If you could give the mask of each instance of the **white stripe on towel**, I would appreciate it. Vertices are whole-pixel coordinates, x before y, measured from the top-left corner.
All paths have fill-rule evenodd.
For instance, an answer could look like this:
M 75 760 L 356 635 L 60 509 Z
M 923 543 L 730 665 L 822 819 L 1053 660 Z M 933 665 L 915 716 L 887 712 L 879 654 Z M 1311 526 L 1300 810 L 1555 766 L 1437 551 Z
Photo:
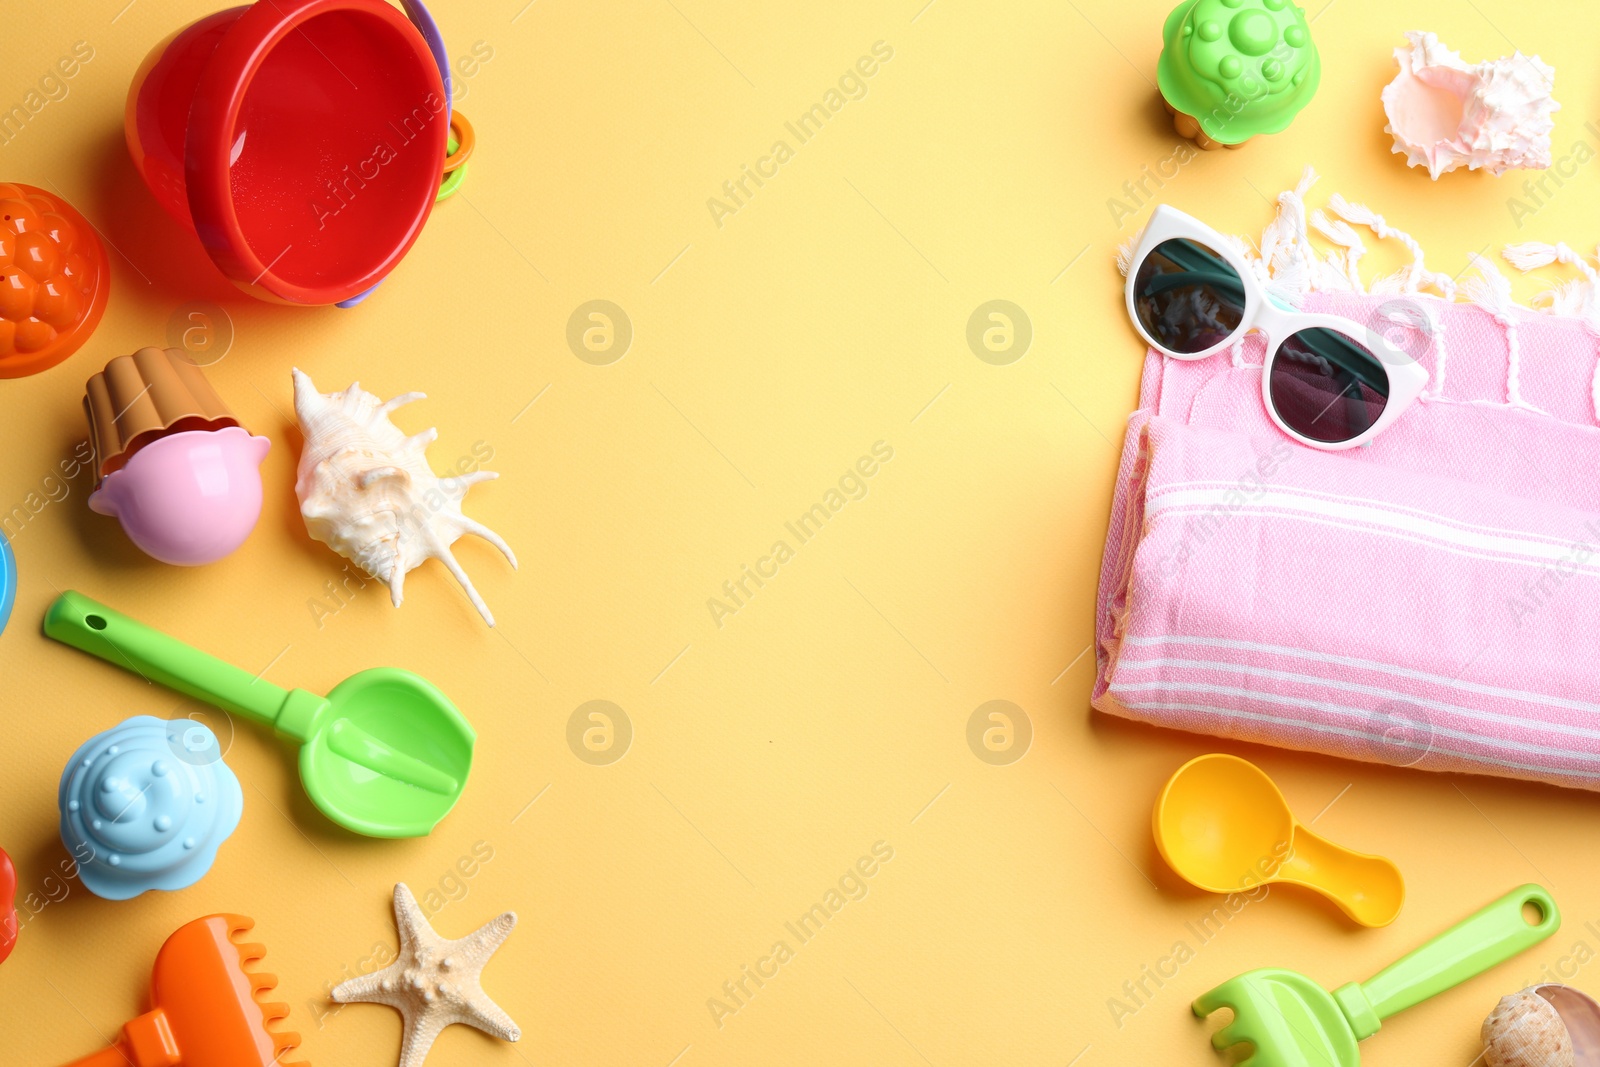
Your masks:
M 1485 722 L 1491 722 L 1522 729 L 1559 733 L 1600 742 L 1600 730 L 1494 712 L 1422 697 L 1409 692 L 1301 673 L 1220 661 L 1162 658 L 1130 660 L 1122 656 L 1118 661 L 1118 676 L 1113 685 L 1118 688 L 1126 687 L 1120 680 L 1122 671 L 1171 666 L 1212 670 L 1272 679 L 1381 697 L 1414 705 L 1428 707 L 1450 714 Z M 1186 687 L 1188 683 L 1169 680 L 1174 687 Z M 1530 697 L 1530 702 L 1543 703 Z
M 1322 500 L 1379 508 L 1444 523 L 1461 529 L 1503 535 L 1523 540 L 1543 541 L 1570 549 L 1576 542 L 1522 529 L 1472 523 L 1394 501 L 1358 497 L 1298 485 L 1291 491 L 1295 494 Z M 1237 481 L 1197 480 L 1198 481 L 1168 483 L 1150 493 L 1151 500 L 1172 491 L 1196 489 L 1216 490 L 1224 494 L 1230 491 L 1249 496 L 1254 490 L 1240 485 Z M 1586 526 L 1586 530 L 1600 541 L 1600 526 Z
M 1259 652 L 1357 668 L 1453 687 L 1483 695 L 1502 697 L 1533 703 L 1541 703 L 1600 714 L 1600 705 L 1551 695 L 1539 694 L 1464 680 L 1368 659 L 1243 640 L 1185 635 L 1145 636 L 1127 635 L 1122 640 L 1122 644 L 1144 647 L 1172 644 L 1181 644 Z
M 1574 557 L 1578 544 L 1534 539 L 1539 536 L 1512 531 L 1493 533 L 1418 513 L 1407 513 L 1363 503 L 1324 499 L 1305 494 L 1273 489 L 1258 490 L 1252 499 L 1239 503 L 1242 491 L 1235 485 L 1227 489 L 1194 489 L 1154 492 L 1146 501 L 1146 521 L 1164 512 L 1182 509 L 1213 512 L 1221 510 L 1228 514 L 1291 515 L 1324 525 L 1382 534 L 1443 549 L 1459 555 L 1542 566 L 1565 560 L 1578 572 L 1600 576 L 1600 551 L 1595 551 L 1590 562 L 1579 563 Z
M 1180 683 L 1159 680 L 1150 682 L 1113 684 L 1109 689 L 1115 695 L 1132 691 L 1175 690 L 1234 697 L 1289 707 L 1301 707 L 1371 722 L 1376 716 L 1372 710 L 1311 699 L 1273 694 L 1245 688 L 1204 683 Z M 1431 736 L 1444 736 L 1477 743 L 1492 749 L 1501 749 L 1593 763 L 1600 762 L 1600 752 L 1586 752 L 1574 749 L 1552 747 L 1453 729 L 1428 722 L 1417 727 L 1427 730 Z
M 1543 778 L 1571 777 L 1576 778 L 1600 778 L 1600 773 L 1503 760 L 1441 748 L 1435 745 L 1408 742 L 1391 736 L 1297 720 L 1286 720 L 1278 717 L 1250 712 L 1173 702 L 1157 702 L 1138 704 L 1119 701 L 1125 709 L 1141 711 L 1189 711 L 1225 718 L 1258 722 L 1292 731 L 1297 729 L 1349 737 L 1378 743 L 1387 747 L 1401 747 L 1421 749 L 1426 754 L 1433 753 L 1488 765 L 1532 772 Z

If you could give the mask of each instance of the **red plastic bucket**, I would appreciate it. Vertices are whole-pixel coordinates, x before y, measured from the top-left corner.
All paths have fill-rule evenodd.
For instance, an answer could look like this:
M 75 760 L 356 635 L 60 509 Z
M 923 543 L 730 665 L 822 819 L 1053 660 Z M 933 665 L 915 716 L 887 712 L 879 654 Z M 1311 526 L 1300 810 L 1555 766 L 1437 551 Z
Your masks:
M 251 6 L 220 11 L 180 30 L 152 50 L 133 79 L 125 111 L 125 134 L 136 168 L 167 211 L 196 233 L 218 268 L 240 288 L 260 298 L 285 303 L 321 305 L 348 301 L 376 286 L 410 249 L 434 205 L 446 152 L 449 118 L 448 94 L 428 44 L 406 16 L 380 0 L 263 0 Z

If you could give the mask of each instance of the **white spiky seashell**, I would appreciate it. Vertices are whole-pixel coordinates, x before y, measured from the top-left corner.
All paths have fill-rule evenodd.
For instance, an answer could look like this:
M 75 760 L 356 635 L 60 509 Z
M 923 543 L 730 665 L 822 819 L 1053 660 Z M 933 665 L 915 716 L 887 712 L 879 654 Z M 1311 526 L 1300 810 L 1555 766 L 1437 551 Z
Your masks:
M 296 492 L 309 533 L 389 587 L 394 605 L 402 604 L 404 576 L 428 559 L 438 559 L 450 570 L 489 626 L 495 625 L 492 614 L 450 550 L 455 541 L 469 532 L 490 542 L 516 567 L 515 554 L 498 534 L 463 514 L 459 505 L 472 484 L 499 477 L 496 472 L 481 470 L 440 479 L 427 464 L 425 451 L 438 435 L 435 428 L 408 437 L 388 419 L 389 413 L 425 396 L 415 391 L 384 401 L 353 384 L 341 393 L 321 394 L 307 374 L 293 370 L 296 413 L 305 438 L 297 473 Z
M 1395 138 L 1392 152 L 1405 155 L 1409 166 L 1426 168 L 1433 179 L 1458 168 L 1485 169 L 1497 176 L 1510 168 L 1545 169 L 1551 166 L 1552 113 L 1561 107 L 1552 97 L 1554 70 L 1537 57 L 1520 53 L 1469 66 L 1431 32 L 1406 31 L 1411 46 L 1394 50 L 1400 73 L 1381 92 L 1388 123 L 1384 130 Z

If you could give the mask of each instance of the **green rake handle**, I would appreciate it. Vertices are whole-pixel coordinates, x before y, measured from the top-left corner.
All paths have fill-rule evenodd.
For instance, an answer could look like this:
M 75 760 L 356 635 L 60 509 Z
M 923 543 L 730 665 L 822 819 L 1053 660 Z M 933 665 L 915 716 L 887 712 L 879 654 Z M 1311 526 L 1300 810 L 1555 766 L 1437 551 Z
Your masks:
M 1359 1041 L 1378 1031 L 1381 1021 L 1481 974 L 1551 936 L 1560 928 L 1560 912 L 1549 892 L 1531 883 L 1512 891 L 1364 982 L 1347 984 L 1333 994 Z

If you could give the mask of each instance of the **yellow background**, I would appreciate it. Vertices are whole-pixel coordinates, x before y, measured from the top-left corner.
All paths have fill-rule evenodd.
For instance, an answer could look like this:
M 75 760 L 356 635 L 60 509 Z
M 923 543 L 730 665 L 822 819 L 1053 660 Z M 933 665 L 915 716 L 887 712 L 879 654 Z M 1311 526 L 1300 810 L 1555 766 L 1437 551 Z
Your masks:
M 1600 940 L 1594 799 L 1550 788 L 1375 767 L 1228 744 L 1111 721 L 1088 710 L 1092 602 L 1123 419 L 1135 401 L 1140 348 L 1125 322 L 1112 254 L 1149 210 L 1117 227 L 1107 201 L 1178 149 L 1152 85 L 1165 3 L 1122 0 L 907 0 L 781 5 L 712 0 L 440 2 L 436 13 L 455 58 L 482 42 L 494 55 L 459 85 L 481 141 L 462 195 L 438 208 L 407 261 L 356 311 L 263 306 L 231 290 L 145 192 L 122 147 L 123 94 L 149 46 L 213 6 L 206 0 L 13 0 L 0 31 L 0 106 L 17 101 L 80 39 L 96 56 L 0 153 L 0 178 L 59 189 L 115 243 L 111 310 L 87 348 L 56 370 L 1 385 L 0 507 L 25 502 L 83 438 L 81 382 L 112 356 L 164 341 L 173 310 L 194 299 L 223 305 L 237 336 L 209 377 L 250 427 L 271 437 L 265 514 L 249 543 L 223 563 L 185 571 L 147 560 L 85 503 L 85 475 L 14 538 L 23 584 L 0 647 L 5 720 L 0 832 L 29 894 L 66 855 L 55 834 L 57 775 L 75 745 L 133 713 L 186 714 L 180 699 L 41 637 L 37 625 L 55 591 L 74 587 L 278 683 L 323 690 L 361 667 L 391 663 L 421 672 L 453 697 L 480 733 L 466 796 L 430 838 L 384 843 L 342 833 L 303 800 L 290 751 L 258 728 L 215 717 L 246 795 L 244 819 L 207 878 L 189 890 L 105 903 L 78 886 L 31 918 L 0 976 L 0 1063 L 44 1067 L 91 1052 L 141 1005 L 156 948 L 181 922 L 220 909 L 253 915 L 313 1064 L 392 1064 L 400 1022 L 387 1007 L 321 1005 L 323 988 L 392 943 L 393 882 L 453 892 L 433 921 L 449 937 L 515 908 L 521 924 L 486 972 L 487 989 L 524 1029 L 514 1047 L 453 1027 L 433 1052 L 434 1064 L 1208 1064 L 1216 1061 L 1186 1001 L 1247 968 L 1288 965 L 1331 985 L 1363 977 L 1519 882 L 1542 881 L 1566 910 L 1564 931 L 1515 963 L 1391 1022 L 1366 1046 L 1369 1065 L 1467 1064 L 1494 1000 Z M 1325 175 L 1313 202 L 1337 189 L 1418 236 L 1440 270 L 1513 238 L 1592 242 L 1599 168 L 1587 167 L 1520 231 L 1505 204 L 1526 175 L 1453 174 L 1434 184 L 1389 153 L 1378 99 L 1403 29 L 1434 29 L 1470 59 L 1535 51 L 1557 68 L 1557 154 L 1585 137 L 1600 79 L 1590 4 L 1320 0 L 1309 12 L 1325 66 L 1320 94 L 1287 133 L 1189 161 L 1159 194 L 1229 232 L 1256 233 L 1307 162 Z M 292 364 L 330 391 L 357 379 L 378 394 L 429 393 L 397 419 L 410 432 L 436 424 L 438 469 L 486 442 L 501 480 L 473 489 L 465 510 L 507 536 L 523 563 L 517 573 L 480 541 L 458 551 L 501 624 L 489 631 L 437 564 L 412 574 L 401 610 L 371 585 L 329 618 L 312 609 L 344 562 L 306 536 L 291 488 L 300 440 L 289 413 Z M 1409 882 L 1409 906 L 1390 930 L 1358 932 L 1322 902 L 1286 891 L 1248 908 L 1120 1027 L 1107 1007 L 1217 902 L 1177 882 L 1154 852 L 1147 820 L 1157 786 L 1186 758 L 1219 747 L 1258 760 L 1320 833 L 1397 860 Z M 705 204 L 881 40 L 894 58 L 720 228 Z M 894 458 L 737 613 L 714 623 L 707 605 L 880 440 Z M 964 339 L 972 310 L 997 297 L 1025 308 L 1035 335 L 1024 357 L 1004 367 L 979 361 Z M 623 359 L 602 367 L 578 360 L 564 338 L 573 310 L 597 298 L 625 308 L 635 335 Z M 620 762 L 590 766 L 568 748 L 568 717 L 595 698 L 624 708 L 635 736 Z M 973 709 L 997 698 L 1024 708 L 1034 738 L 1009 767 L 980 762 L 966 741 Z M 784 930 L 880 840 L 895 854 L 814 941 L 801 945 Z M 795 956 L 719 1029 L 706 1004 L 783 939 Z M 450 873 L 478 845 L 494 857 L 458 883 Z

